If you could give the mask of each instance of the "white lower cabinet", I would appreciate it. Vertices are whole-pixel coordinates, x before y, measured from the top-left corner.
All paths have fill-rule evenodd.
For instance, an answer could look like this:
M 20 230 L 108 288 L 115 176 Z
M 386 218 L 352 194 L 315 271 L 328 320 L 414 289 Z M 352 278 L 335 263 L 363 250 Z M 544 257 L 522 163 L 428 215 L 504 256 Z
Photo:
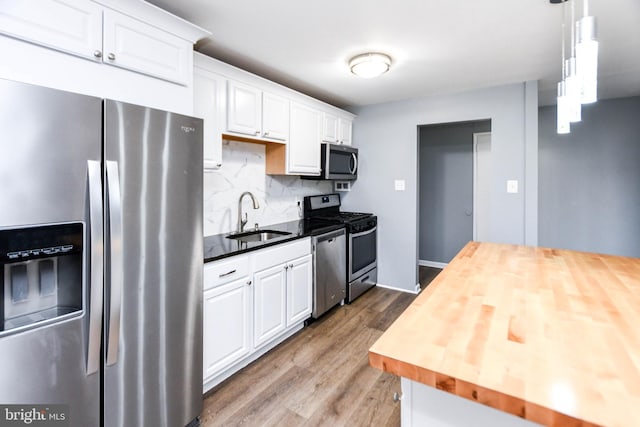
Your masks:
M 313 267 L 311 254 L 294 261 L 288 265 L 287 276 L 287 288 L 286 292 L 287 298 L 287 327 L 288 327 L 298 322 L 306 320 L 312 312 L 312 288 L 307 284 L 312 283 L 312 277 Z
M 244 278 L 236 281 L 204 292 L 203 308 L 204 318 L 203 333 L 205 337 L 203 350 L 204 372 L 204 377 L 207 378 L 227 367 L 235 361 L 250 353 L 251 347 L 250 337 L 251 327 L 248 320 L 250 316 L 251 306 L 249 278 Z
M 204 269 L 204 320 L 203 331 L 204 391 L 207 391 L 272 348 L 303 327 L 304 321 L 310 317 L 312 310 L 312 267 L 311 244 L 309 237 L 205 264 Z
M 284 331 L 287 325 L 286 320 L 286 295 L 287 291 L 286 280 L 286 271 L 283 264 L 275 267 L 255 273 L 254 278 L 255 285 L 254 292 L 254 346 L 258 348 L 283 331 Z

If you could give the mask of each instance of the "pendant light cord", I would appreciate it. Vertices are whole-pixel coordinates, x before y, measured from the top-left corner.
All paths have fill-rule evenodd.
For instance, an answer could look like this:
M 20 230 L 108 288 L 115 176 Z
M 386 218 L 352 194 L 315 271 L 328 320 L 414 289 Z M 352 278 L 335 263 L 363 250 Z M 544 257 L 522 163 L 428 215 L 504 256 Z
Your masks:
M 583 3 L 583 16 L 585 17 L 589 15 L 589 5 L 588 0 L 584 0 Z
M 575 22 L 575 0 L 570 0 L 571 2 L 571 53 L 570 55 L 573 59 L 575 56 L 575 31 L 576 27 Z
M 564 80 L 565 76 L 565 32 L 566 10 L 565 6 L 566 2 L 562 2 L 562 22 L 561 29 L 562 35 L 561 39 L 562 45 L 561 51 L 562 57 L 561 65 L 562 63 L 562 76 L 561 80 L 565 81 Z

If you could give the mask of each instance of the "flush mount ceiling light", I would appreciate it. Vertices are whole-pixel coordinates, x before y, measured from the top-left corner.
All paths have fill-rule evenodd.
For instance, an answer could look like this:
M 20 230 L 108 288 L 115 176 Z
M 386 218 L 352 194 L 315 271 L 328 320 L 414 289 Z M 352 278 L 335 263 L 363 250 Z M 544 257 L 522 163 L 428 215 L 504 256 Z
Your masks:
M 388 55 L 380 53 L 364 53 L 366 54 L 357 55 L 348 62 L 352 73 L 360 77 L 367 78 L 377 77 L 389 71 L 391 63 L 391 59 Z

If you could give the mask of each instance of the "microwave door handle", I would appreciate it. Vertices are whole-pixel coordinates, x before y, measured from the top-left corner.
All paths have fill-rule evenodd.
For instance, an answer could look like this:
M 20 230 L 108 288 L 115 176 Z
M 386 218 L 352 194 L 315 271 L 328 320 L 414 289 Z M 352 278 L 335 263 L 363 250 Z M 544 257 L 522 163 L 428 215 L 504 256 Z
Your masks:
M 103 228 L 103 219 L 101 165 L 100 161 L 88 160 L 87 165 L 87 175 L 89 210 L 89 223 L 90 257 L 89 261 L 90 269 L 90 289 L 88 337 L 87 352 L 87 376 L 99 372 L 101 360 L 101 342 L 103 306 L 103 261 L 104 257 L 103 248 L 104 241 Z
M 106 168 L 107 193 L 108 209 L 109 233 L 109 264 L 108 268 L 110 273 L 108 282 L 110 299 L 109 303 L 108 334 L 106 342 L 107 348 L 106 362 L 107 366 L 115 364 L 118 359 L 118 353 L 121 317 L 122 291 L 123 281 L 122 208 L 120 186 L 118 170 L 118 163 L 114 161 L 106 161 Z
M 355 174 L 357 170 L 358 162 L 357 157 L 355 153 L 351 153 L 352 158 L 353 162 L 353 167 L 354 168 L 350 169 L 350 174 L 353 175 Z

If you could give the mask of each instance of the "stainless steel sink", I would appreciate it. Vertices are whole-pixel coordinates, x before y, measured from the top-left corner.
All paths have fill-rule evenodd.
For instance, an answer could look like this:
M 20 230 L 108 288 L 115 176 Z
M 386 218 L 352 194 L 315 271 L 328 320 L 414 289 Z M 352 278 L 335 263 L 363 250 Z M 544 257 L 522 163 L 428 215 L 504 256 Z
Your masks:
M 233 234 L 226 236 L 228 239 L 232 239 L 237 240 L 243 242 L 262 242 L 270 240 L 276 238 L 289 235 L 293 233 L 273 230 L 255 230 L 253 231 Z

